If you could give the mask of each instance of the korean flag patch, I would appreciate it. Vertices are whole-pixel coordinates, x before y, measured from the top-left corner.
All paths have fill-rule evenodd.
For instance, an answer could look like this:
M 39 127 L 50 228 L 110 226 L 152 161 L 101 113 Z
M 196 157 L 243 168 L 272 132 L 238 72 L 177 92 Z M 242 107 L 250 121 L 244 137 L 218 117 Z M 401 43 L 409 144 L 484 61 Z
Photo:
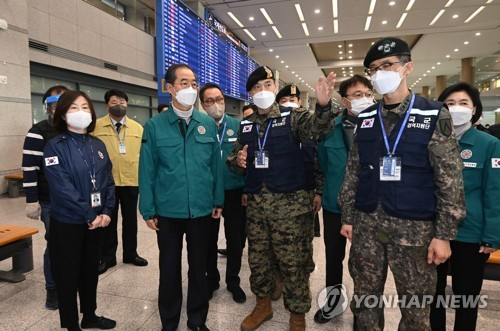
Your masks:
M 252 128 L 253 125 L 249 124 L 251 125 L 245 125 L 242 130 L 243 133 L 251 132 Z
M 47 166 L 51 166 L 59 164 L 58 157 L 56 156 L 52 156 L 54 157 L 49 157 L 45 158 L 45 165 Z
M 492 164 L 492 168 L 495 168 L 500 169 L 500 158 L 492 158 L 491 160 Z
M 360 127 L 361 128 L 369 128 L 373 127 L 374 123 L 374 118 L 370 118 L 368 119 L 364 119 Z

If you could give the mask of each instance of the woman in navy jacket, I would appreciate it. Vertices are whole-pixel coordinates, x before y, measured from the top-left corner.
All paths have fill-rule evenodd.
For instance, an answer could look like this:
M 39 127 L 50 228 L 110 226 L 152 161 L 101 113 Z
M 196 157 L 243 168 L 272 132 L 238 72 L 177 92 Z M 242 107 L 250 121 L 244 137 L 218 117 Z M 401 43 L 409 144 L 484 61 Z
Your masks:
M 44 150 L 44 167 L 50 190 L 50 197 L 52 202 L 51 215 L 51 229 L 49 237 L 49 246 L 52 272 L 56 283 L 61 327 L 71 330 L 80 330 L 77 302 L 77 291 L 80 299 L 80 309 L 83 314 L 81 328 L 113 329 L 116 325 L 115 321 L 95 315 L 98 277 L 99 252 L 105 227 L 109 224 L 111 212 L 115 204 L 114 183 L 111 171 L 111 164 L 104 143 L 89 134 L 95 127 L 96 115 L 90 98 L 83 92 L 69 91 L 58 100 L 54 116 L 54 127 L 60 134 L 48 142 Z

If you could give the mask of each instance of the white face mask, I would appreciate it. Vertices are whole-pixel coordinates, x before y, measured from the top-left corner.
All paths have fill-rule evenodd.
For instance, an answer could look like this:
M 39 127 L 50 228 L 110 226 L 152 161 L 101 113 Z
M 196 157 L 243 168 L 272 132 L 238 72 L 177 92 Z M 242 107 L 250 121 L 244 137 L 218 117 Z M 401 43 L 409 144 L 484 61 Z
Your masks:
M 80 111 L 70 113 L 66 113 L 66 123 L 70 126 L 78 130 L 82 130 L 87 128 L 91 123 L 92 121 L 92 117 L 91 113 L 83 111 L 84 110 L 78 110 Z
M 276 96 L 273 92 L 269 91 L 260 91 L 252 96 L 253 101 L 256 106 L 261 109 L 266 109 L 270 108 L 275 101 Z
M 471 121 L 472 115 L 472 109 L 462 106 L 449 106 L 449 108 L 450 114 L 452 118 L 453 126 L 457 127 L 467 123 Z
M 190 107 L 193 106 L 196 101 L 198 91 L 190 86 L 186 89 L 183 89 L 179 91 L 175 91 L 177 92 L 175 96 L 176 100 L 182 105 L 186 107 Z
M 351 106 L 350 112 L 357 116 L 364 110 L 374 104 L 374 99 L 372 98 L 362 97 L 364 98 L 350 100 Z
M 299 105 L 296 103 L 290 102 L 286 102 L 280 105 L 283 107 L 288 107 L 295 108 L 299 108 Z
M 212 105 L 204 108 L 210 117 L 211 117 L 218 121 L 219 120 L 223 117 L 225 109 L 225 105 L 223 104 L 221 105 L 217 103 L 215 103 Z
M 406 64 L 397 72 L 393 71 L 379 70 L 371 77 L 371 81 L 374 87 L 378 93 L 383 95 L 391 93 L 397 90 L 401 83 L 402 79 L 400 76 L 400 71 L 403 70 Z

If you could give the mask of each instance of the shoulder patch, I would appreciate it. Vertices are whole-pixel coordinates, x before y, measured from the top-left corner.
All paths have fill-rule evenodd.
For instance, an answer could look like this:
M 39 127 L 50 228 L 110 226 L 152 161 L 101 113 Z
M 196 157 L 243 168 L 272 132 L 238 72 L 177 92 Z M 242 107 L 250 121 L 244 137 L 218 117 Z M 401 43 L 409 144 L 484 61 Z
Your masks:
M 446 117 L 448 118 L 440 118 L 438 122 L 439 128 L 441 132 L 444 136 L 449 137 L 451 134 L 453 130 L 451 119 L 451 118 Z
M 500 158 L 492 158 L 491 160 L 492 164 L 492 168 L 494 168 L 499 169 L 500 167 Z
M 49 157 L 45 158 L 45 165 L 47 166 L 51 166 L 59 164 L 58 157 L 56 156 L 52 156 L 54 157 Z

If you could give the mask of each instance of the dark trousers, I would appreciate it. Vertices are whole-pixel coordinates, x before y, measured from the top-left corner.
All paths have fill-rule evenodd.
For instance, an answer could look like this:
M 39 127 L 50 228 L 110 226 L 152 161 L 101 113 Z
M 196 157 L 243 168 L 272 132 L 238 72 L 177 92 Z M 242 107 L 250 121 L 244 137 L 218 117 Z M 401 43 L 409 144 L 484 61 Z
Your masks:
M 239 274 L 241 267 L 242 252 L 245 245 L 246 237 L 245 227 L 246 223 L 245 210 L 241 203 L 242 189 L 225 190 L 225 200 L 223 211 L 225 236 L 226 240 L 227 258 L 226 276 L 225 280 L 228 288 L 233 288 L 240 285 L 240 279 Z M 207 279 L 209 287 L 213 288 L 220 282 L 220 275 L 217 266 L 217 246 L 220 223 L 220 219 L 212 219 L 210 227 L 209 245 L 207 263 Z
M 157 237 L 159 249 L 160 282 L 159 287 L 159 309 L 163 330 L 176 330 L 179 323 L 183 296 L 182 291 L 182 280 L 181 265 L 183 242 L 183 237 L 186 233 L 188 266 L 188 280 L 187 313 L 189 325 L 193 327 L 204 325 L 208 314 L 208 300 L 205 277 L 207 261 L 208 233 L 210 229 L 211 216 L 207 216 L 193 219 L 176 219 L 159 217 Z
M 49 245 L 52 274 L 57 285 L 56 289 L 58 298 L 61 327 L 66 328 L 78 326 L 79 318 L 77 304 L 77 291 L 80 299 L 80 311 L 85 315 L 94 316 L 96 308 L 96 295 L 98 280 L 98 276 L 99 254 L 102 242 L 104 232 L 104 228 L 98 228 L 94 230 L 89 230 L 87 224 L 71 224 L 59 222 L 51 218 L 49 238 Z
M 101 261 L 106 262 L 116 261 L 116 255 L 118 244 L 118 235 L 117 231 L 118 217 L 118 212 L 119 206 L 121 206 L 122 222 L 122 236 L 123 258 L 125 260 L 130 260 L 137 256 L 137 216 L 138 186 L 116 186 L 115 190 L 116 202 L 115 207 L 110 215 L 111 219 L 109 226 L 105 228 L 106 232 L 102 252 Z
M 330 286 L 334 286 L 338 284 L 342 284 L 343 278 L 343 261 L 345 256 L 346 238 L 340 234 L 341 226 L 341 214 L 328 211 L 323 208 L 323 237 L 325 245 L 326 271 L 326 287 Z
M 438 279 L 436 290 L 436 295 L 445 295 L 445 290 L 447 282 L 447 271 L 450 266 L 452 280 L 452 287 L 454 295 L 469 295 L 476 296 L 480 294 L 483 281 L 485 264 L 490 255 L 478 252 L 481 245 L 456 241 L 450 241 L 452 254 L 449 260 L 437 267 Z M 462 330 L 467 331 L 476 329 L 477 314 L 478 312 L 477 306 L 474 308 L 459 308 L 455 309 L 455 317 L 454 330 L 458 331 Z M 446 308 L 442 307 L 435 307 L 439 300 L 434 300 L 434 305 L 431 309 L 431 324 L 432 330 L 437 331 L 446 330 Z

